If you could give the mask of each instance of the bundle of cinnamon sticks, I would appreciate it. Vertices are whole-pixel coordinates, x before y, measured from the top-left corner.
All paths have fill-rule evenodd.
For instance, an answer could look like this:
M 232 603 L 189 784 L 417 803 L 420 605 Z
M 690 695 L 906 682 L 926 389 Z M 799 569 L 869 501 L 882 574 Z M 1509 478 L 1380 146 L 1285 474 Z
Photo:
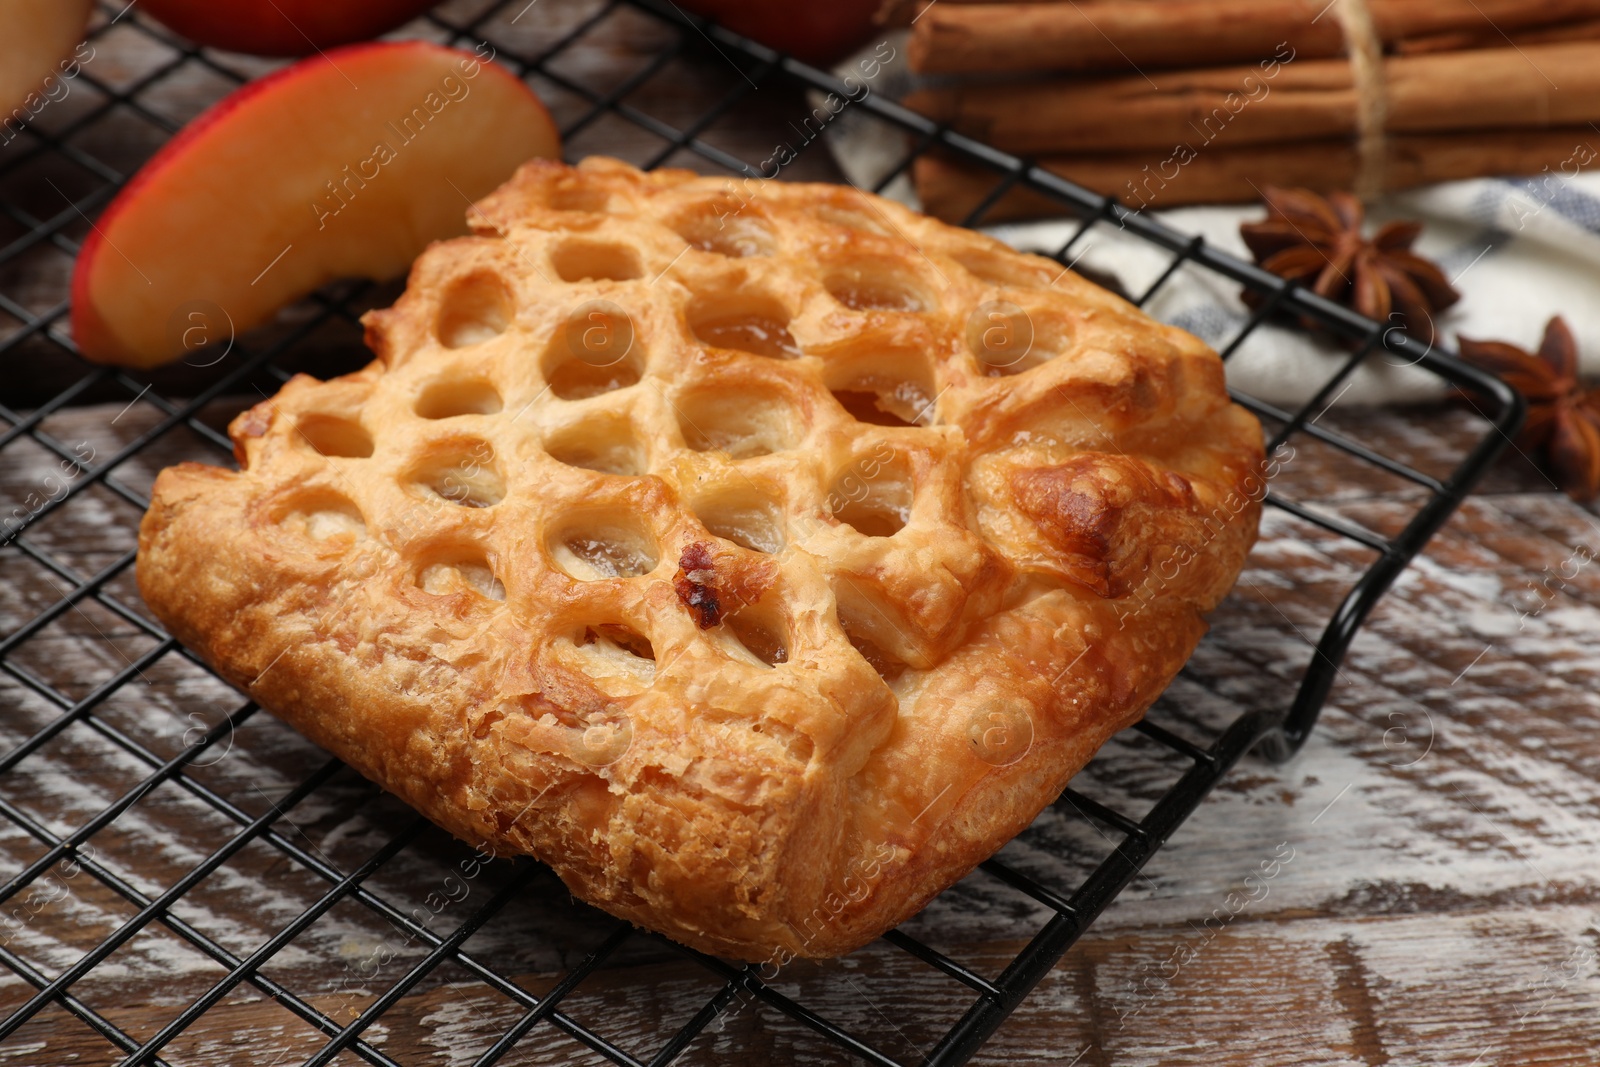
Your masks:
M 1138 208 L 1253 201 L 1265 185 L 1388 190 L 1465 177 L 1578 171 L 1600 160 L 1600 0 L 1038 0 L 1028 3 L 958 0 L 889 0 L 884 17 L 911 25 L 910 59 L 918 73 L 946 76 L 906 100 L 915 109 Z M 933 156 L 919 161 L 915 176 L 926 210 L 956 220 L 987 196 L 995 179 Z M 1041 213 L 1043 201 L 1018 192 L 994 208 L 991 220 Z

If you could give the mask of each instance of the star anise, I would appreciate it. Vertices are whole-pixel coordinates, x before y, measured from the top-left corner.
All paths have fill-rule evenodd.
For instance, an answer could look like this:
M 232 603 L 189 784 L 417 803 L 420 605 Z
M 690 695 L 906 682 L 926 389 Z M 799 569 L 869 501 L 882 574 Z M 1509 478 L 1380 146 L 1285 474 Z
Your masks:
M 1265 221 L 1241 224 L 1241 236 L 1264 269 L 1306 286 L 1323 297 L 1345 305 L 1376 321 L 1402 326 L 1416 338 L 1431 343 L 1435 336 L 1433 316 L 1461 298 L 1437 265 L 1410 251 L 1423 226 L 1417 221 L 1390 221 L 1369 238 L 1363 234 L 1364 210 L 1359 200 L 1347 193 L 1335 192 L 1325 198 L 1307 190 L 1269 187 L 1263 193 L 1269 215 Z M 1266 298 L 1250 290 L 1243 297 L 1251 307 L 1259 307 Z
M 1516 442 L 1528 452 L 1542 451 L 1545 467 L 1556 484 L 1577 502 L 1588 502 L 1600 495 L 1600 389 L 1585 388 L 1578 379 L 1578 355 L 1576 343 L 1564 320 L 1559 315 L 1548 322 L 1537 356 L 1504 342 L 1481 342 L 1458 337 L 1461 355 L 1470 362 L 1496 374 L 1527 397 L 1528 418 Z

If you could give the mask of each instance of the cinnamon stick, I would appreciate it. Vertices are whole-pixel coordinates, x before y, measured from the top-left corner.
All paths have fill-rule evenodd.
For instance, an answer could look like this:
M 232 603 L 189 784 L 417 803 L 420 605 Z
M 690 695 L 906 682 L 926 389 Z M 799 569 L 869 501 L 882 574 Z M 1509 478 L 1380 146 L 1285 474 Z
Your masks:
M 1169 149 L 1182 143 L 1198 151 L 1215 143 L 1232 147 L 1342 138 L 1357 134 L 1359 101 L 1350 64 L 1343 59 L 1290 61 L 1284 56 L 1254 65 L 1105 78 L 1061 79 L 1038 83 L 970 85 L 912 93 L 906 104 L 1000 149 L 1023 155 Z M 1387 128 L 1391 133 L 1441 132 L 1450 130 L 1542 128 L 1600 122 L 1600 43 L 1583 41 L 1527 47 L 1392 57 L 1385 61 Z
M 1394 47 L 1395 54 L 1415 54 L 1499 47 L 1509 39 L 1513 44 L 1521 46 L 1536 44 L 1600 39 L 1600 18 L 1521 30 L 1502 35 L 1490 26 L 1478 31 L 1467 31 L 1410 38 L 1397 42 Z
M 909 26 L 919 19 L 922 11 L 939 3 L 958 3 L 964 5 L 988 5 L 1023 2 L 1038 3 L 1067 2 L 1064 0 L 882 0 L 874 16 L 875 23 L 884 27 L 903 28 Z
M 1273 56 L 1284 43 L 1305 59 L 1344 55 L 1346 41 L 1329 0 L 1081 0 L 1069 3 L 954 3 L 944 0 L 916 13 L 907 55 L 914 70 L 924 73 L 1106 72 L 1234 63 Z M 1600 0 L 1366 0 L 1379 38 L 1388 46 L 1411 38 L 1467 33 L 1497 45 L 1520 29 L 1600 18 Z
M 1116 197 L 1132 209 L 1161 209 L 1198 204 L 1243 203 L 1258 201 L 1266 185 L 1297 186 L 1323 191 L 1352 188 L 1362 163 L 1352 142 L 1336 140 L 1308 143 L 1211 149 L 1181 165 L 1153 166 L 1145 154 L 1113 154 L 1042 158 L 1041 165 L 1095 192 Z M 1600 163 L 1600 134 L 1588 126 L 1559 129 L 1404 135 L 1390 140 L 1383 172 L 1385 190 L 1395 191 L 1443 181 L 1486 176 L 1547 174 L 1553 184 Z M 925 212 L 947 221 L 960 223 L 995 189 L 999 175 L 934 156 L 923 156 L 914 165 L 913 178 Z M 1059 202 L 1020 188 L 1001 198 L 981 219 L 984 224 L 1065 214 Z

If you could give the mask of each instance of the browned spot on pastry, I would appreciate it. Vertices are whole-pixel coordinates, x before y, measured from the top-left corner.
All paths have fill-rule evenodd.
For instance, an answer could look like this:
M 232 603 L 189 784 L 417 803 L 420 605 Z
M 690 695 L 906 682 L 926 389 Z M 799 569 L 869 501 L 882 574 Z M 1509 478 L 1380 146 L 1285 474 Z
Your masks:
M 1035 522 L 1049 543 L 1060 552 L 1069 574 L 1078 582 L 1104 597 L 1122 596 L 1141 577 L 1130 555 L 1137 551 L 1155 513 L 1173 510 L 1191 511 L 1195 502 L 1191 485 L 1180 475 L 1169 471 L 1158 474 L 1141 461 L 1125 456 L 1088 452 L 1057 466 L 1019 470 L 1010 477 L 1012 495 L 1020 509 Z
M 230 428 L 233 444 L 233 453 L 241 468 L 249 466 L 243 445 L 245 438 L 258 438 L 264 436 L 270 428 L 273 417 L 273 406 L 269 401 L 254 406 L 236 418 Z
M 674 588 L 680 600 L 692 613 L 701 629 L 708 629 L 721 622 L 722 606 L 715 584 L 717 576 L 709 545 L 703 542 L 693 542 L 683 551 L 679 563 L 679 570 L 674 579 Z
M 269 428 L 272 420 L 272 404 L 264 403 L 253 407 L 242 415 L 236 425 L 236 436 L 245 437 L 259 437 L 264 435 Z
M 757 602 L 775 579 L 778 569 L 770 560 L 754 564 L 742 559 L 726 558 L 719 564 L 712 552 L 714 546 L 706 542 L 691 542 L 680 556 L 678 571 L 674 578 L 674 588 L 680 600 L 695 618 L 700 628 L 707 629 L 717 625 L 730 613 L 745 605 Z
M 373 352 L 377 359 L 387 365 L 392 365 L 394 360 L 393 347 L 390 342 L 390 330 L 396 317 L 392 308 L 368 310 L 361 318 L 364 344 Z

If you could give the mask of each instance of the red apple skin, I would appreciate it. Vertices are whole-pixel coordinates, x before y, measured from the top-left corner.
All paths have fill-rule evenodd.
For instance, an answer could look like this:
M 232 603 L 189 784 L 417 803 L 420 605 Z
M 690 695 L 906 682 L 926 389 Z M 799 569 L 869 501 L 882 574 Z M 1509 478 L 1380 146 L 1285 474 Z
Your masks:
M 407 22 L 435 5 L 439 0 L 142 0 L 138 8 L 179 34 L 199 44 L 225 50 L 256 55 L 292 57 L 374 38 Z
M 712 19 L 730 30 L 816 66 L 828 66 L 869 41 L 875 30 L 874 16 L 880 5 L 876 0 L 710 0 L 680 0 L 682 8 Z
M 173 361 L 183 354 L 129 343 L 97 307 L 96 274 L 102 260 L 116 267 L 120 262 L 138 271 L 109 235 L 117 232 L 123 217 L 137 214 L 146 198 L 172 184 L 168 173 L 189 162 L 192 153 L 199 160 L 213 159 L 216 139 L 229 125 L 270 99 L 295 78 L 316 76 L 343 78 L 340 68 L 355 70 L 364 58 L 448 56 L 471 60 L 475 56 L 428 42 L 414 40 L 353 45 L 301 61 L 239 88 L 198 116 L 149 159 L 98 218 L 78 254 L 71 284 L 71 323 L 74 340 L 82 355 L 93 362 L 147 368 Z M 327 257 L 346 261 L 335 265 L 319 262 L 320 272 L 283 298 L 281 305 L 341 276 L 363 276 L 379 280 L 401 274 L 430 240 L 443 239 L 464 232 L 468 202 L 460 202 L 457 226 L 453 231 L 411 235 L 408 247 L 384 249 L 373 258 L 385 261 L 378 270 L 352 265 L 348 239 L 331 246 Z M 481 75 L 509 82 L 525 96 L 529 115 L 536 127 L 526 136 L 539 147 L 526 157 L 559 158 L 561 144 L 552 118 L 534 93 L 510 71 L 484 59 Z M 204 262 L 208 246 L 184 247 L 180 244 L 165 251 L 171 256 Z M 229 326 L 241 333 L 270 318 L 274 308 L 261 315 L 232 317 Z M 486 194 L 511 175 L 520 158 L 486 187 L 460 190 L 470 201 Z M 219 247 L 229 247 L 226 219 L 209 236 Z M 404 231 L 405 225 L 385 228 Z

